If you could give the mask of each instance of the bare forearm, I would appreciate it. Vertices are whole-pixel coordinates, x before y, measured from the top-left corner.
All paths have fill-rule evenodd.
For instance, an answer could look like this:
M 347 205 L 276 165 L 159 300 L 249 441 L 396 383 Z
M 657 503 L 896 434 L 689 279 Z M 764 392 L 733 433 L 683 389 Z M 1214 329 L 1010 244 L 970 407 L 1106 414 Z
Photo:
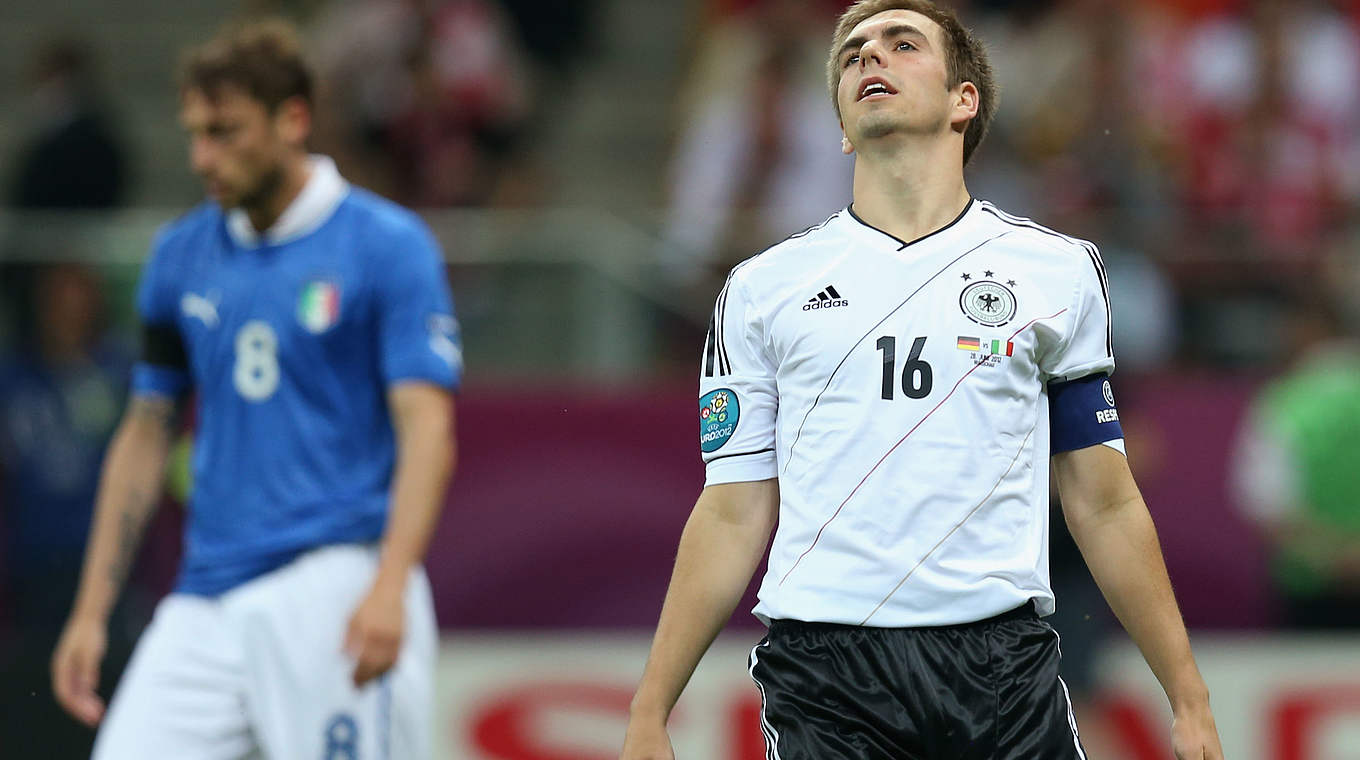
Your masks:
M 1206 687 L 1193 659 L 1186 630 L 1174 597 L 1152 520 L 1141 498 L 1133 498 L 1078 520 L 1069 519 L 1069 527 L 1097 583 L 1110 606 L 1140 650 L 1175 708 L 1207 699 Z
M 664 722 L 706 650 L 731 616 L 759 562 L 773 526 L 773 515 L 756 515 L 748 519 L 734 520 L 714 504 L 701 497 L 682 534 L 675 565 L 646 667 L 633 703 L 633 716 Z
M 148 521 L 159 502 L 162 481 L 169 444 L 169 422 L 174 412 L 170 402 L 135 399 L 112 441 L 104 462 L 96 498 L 95 512 L 73 615 L 105 619 L 118 596 L 135 560 Z
M 410 569 L 422 562 L 444 504 L 446 490 L 453 473 L 456 453 L 452 430 L 451 405 L 447 409 L 427 410 L 425 414 L 407 414 L 398 426 L 398 457 L 391 489 L 388 521 L 382 540 L 378 582 L 402 587 Z

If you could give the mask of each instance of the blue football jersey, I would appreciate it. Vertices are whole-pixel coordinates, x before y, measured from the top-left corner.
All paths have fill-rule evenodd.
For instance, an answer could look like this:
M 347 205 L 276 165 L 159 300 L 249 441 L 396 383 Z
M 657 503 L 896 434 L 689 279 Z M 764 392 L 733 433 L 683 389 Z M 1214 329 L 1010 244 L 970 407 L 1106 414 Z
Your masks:
M 396 451 L 386 392 L 393 384 L 416 380 L 456 389 L 461 379 L 462 357 L 459 333 L 438 244 L 413 212 L 346 184 L 326 165 L 329 174 L 310 181 L 299 200 L 315 220 L 291 218 L 294 234 L 246 241 L 216 204 L 204 204 L 160 232 L 140 285 L 137 308 L 149 328 L 176 330 L 183 342 L 186 369 L 143 361 L 133 370 L 133 393 L 171 395 L 196 390 L 197 427 L 192 465 L 194 477 L 178 591 L 213 596 L 282 565 L 303 552 L 326 544 L 377 541 L 384 530 Z M 333 199 L 318 198 L 313 184 L 330 181 Z M 292 206 L 275 228 L 289 222 Z

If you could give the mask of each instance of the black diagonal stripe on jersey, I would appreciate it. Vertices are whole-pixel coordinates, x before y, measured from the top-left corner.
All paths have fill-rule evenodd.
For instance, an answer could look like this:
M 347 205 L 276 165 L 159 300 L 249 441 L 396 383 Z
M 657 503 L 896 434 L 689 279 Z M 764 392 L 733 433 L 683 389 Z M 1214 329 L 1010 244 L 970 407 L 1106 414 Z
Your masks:
M 950 400 L 961 385 L 972 373 L 985 364 L 985 359 L 974 362 L 971 368 L 958 379 L 948 393 L 928 412 L 923 416 L 890 448 L 883 454 L 820 527 L 808 547 L 801 553 L 779 581 L 781 586 L 799 565 L 803 559 L 815 549 L 827 527 L 835 520 L 868 479 L 887 461 L 889 457 Z M 1034 318 L 1011 334 L 1007 341 L 1014 340 L 1019 334 L 1038 322 L 1058 317 L 1067 311 L 1066 307 L 1051 316 Z M 1022 441 L 1021 450 L 1026 445 Z
M 832 299 L 841 299 L 840 295 L 833 286 L 829 285 L 826 288 L 826 290 Z
M 713 376 L 714 370 L 720 375 L 728 374 L 732 371 L 730 359 L 725 342 L 725 309 L 728 290 L 736 273 L 775 246 L 770 247 L 737 264 L 730 271 L 717 300 L 709 328 L 712 339 L 706 343 L 706 376 Z M 842 212 L 838 211 L 819 224 L 810 227 L 784 240 L 798 238 L 825 227 Z
M 1103 261 L 1096 246 L 1088 241 L 1068 236 L 1043 226 L 1030 219 L 1009 214 L 984 201 L 980 206 L 1002 222 L 1018 227 L 1030 229 L 1055 237 L 1071 244 L 1080 246 L 1087 252 L 1098 275 L 1106 312 L 1107 356 L 1113 359 L 1112 344 L 1112 315 L 1108 290 L 1108 282 Z
M 818 406 L 822 397 L 854 350 L 870 335 L 874 333 L 880 326 L 937 278 L 965 257 L 989 243 L 1011 233 L 1005 232 L 987 239 L 961 254 L 930 277 L 913 291 L 900 303 L 886 314 L 858 339 L 845 354 L 830 375 L 801 420 L 793 442 L 789 448 L 789 457 L 786 461 L 785 472 L 792 461 L 792 454 L 801 437 L 801 433 L 811 412 Z
M 1001 484 L 1011 473 L 1037 427 L 1038 421 L 1034 425 L 1022 441 L 1009 465 L 982 499 L 969 510 L 960 521 L 956 524 L 919 560 L 914 564 L 894 587 L 858 625 L 864 626 L 902 587 L 913 574 L 952 536 L 988 502 Z

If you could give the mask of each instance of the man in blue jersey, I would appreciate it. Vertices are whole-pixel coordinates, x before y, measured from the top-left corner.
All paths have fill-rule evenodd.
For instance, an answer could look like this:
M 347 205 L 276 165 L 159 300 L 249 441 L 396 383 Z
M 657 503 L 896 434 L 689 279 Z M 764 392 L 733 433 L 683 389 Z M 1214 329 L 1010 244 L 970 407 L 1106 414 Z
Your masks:
M 428 756 L 436 630 L 429 587 L 420 566 L 451 474 L 454 454 L 452 389 L 460 382 L 462 354 L 438 246 L 415 214 L 345 183 L 329 159 L 308 155 L 312 85 L 294 34 L 284 25 L 268 23 L 238 28 L 193 51 L 183 66 L 180 118 L 191 140 L 191 162 L 212 199 L 160 231 L 143 275 L 137 305 L 145 326 L 144 354 L 134 371 L 132 398 L 106 458 L 78 597 L 52 661 L 54 691 L 62 705 L 84 723 L 101 723 L 95 758 L 328 758 Z M 158 498 L 177 402 L 194 394 L 197 430 L 183 563 L 175 590 L 160 605 L 106 714 L 95 689 L 109 615 Z

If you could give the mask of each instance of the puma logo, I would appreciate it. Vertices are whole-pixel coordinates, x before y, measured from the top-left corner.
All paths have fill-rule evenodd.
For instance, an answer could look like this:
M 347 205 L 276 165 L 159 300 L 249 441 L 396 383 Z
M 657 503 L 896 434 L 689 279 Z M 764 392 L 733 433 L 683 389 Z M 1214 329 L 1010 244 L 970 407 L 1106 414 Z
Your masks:
M 199 319 L 206 327 L 214 328 L 220 323 L 215 301 L 194 293 L 185 293 L 182 297 L 180 303 L 181 310 L 185 317 L 193 317 Z

